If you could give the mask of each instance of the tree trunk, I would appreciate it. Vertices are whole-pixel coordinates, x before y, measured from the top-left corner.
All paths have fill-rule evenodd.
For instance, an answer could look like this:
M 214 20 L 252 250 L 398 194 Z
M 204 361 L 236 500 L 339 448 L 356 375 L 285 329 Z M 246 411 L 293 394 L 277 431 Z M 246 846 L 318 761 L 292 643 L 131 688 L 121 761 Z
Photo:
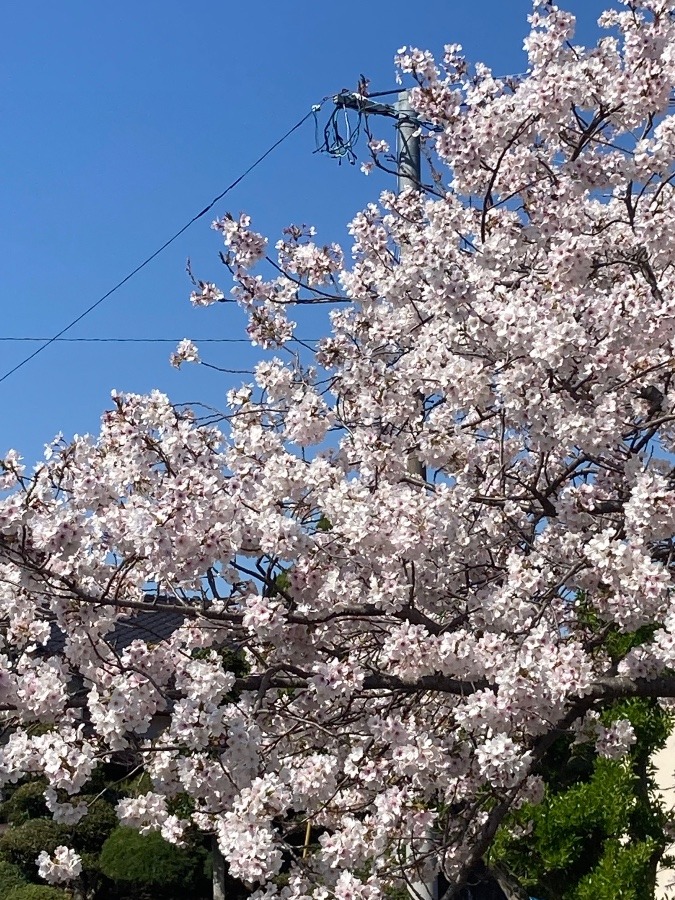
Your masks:
M 225 900 L 225 861 L 219 848 L 216 835 L 214 835 L 211 842 L 212 850 L 212 865 L 213 871 L 212 880 L 213 892 L 212 894 L 213 900 Z

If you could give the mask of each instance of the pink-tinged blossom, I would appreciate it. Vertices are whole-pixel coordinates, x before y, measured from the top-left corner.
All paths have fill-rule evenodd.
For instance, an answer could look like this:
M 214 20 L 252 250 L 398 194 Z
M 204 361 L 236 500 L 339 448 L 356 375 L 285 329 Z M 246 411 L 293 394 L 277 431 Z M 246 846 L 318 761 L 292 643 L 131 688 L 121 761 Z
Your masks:
M 595 746 L 599 755 L 609 759 L 620 759 L 625 756 L 636 741 L 635 732 L 630 722 L 619 718 L 608 727 L 598 725 L 598 735 Z
M 214 221 L 212 227 L 222 233 L 225 244 L 231 251 L 237 264 L 246 269 L 264 257 L 268 241 L 261 235 L 249 229 L 251 221 L 249 216 L 243 214 L 236 220 L 230 216 Z
M 184 362 L 199 362 L 200 360 L 197 347 L 192 341 L 186 338 L 180 341 L 170 358 L 171 365 L 179 369 Z
M 49 855 L 46 851 L 42 851 L 36 859 L 39 877 L 52 884 L 58 884 L 68 882 L 78 877 L 82 870 L 82 864 L 80 856 L 73 850 L 62 845 L 55 848 L 53 856 Z
M 385 140 L 381 139 L 373 139 L 369 141 L 368 146 L 373 154 L 388 153 L 390 149 L 389 144 Z
M 223 293 L 215 284 L 206 282 L 199 282 L 199 289 L 192 292 L 190 296 L 190 300 L 195 307 L 205 307 L 217 302 L 222 302 L 225 298 Z
M 156 830 L 163 824 L 169 814 L 166 803 L 166 796 L 150 792 L 136 797 L 124 798 L 118 802 L 117 811 L 120 822 L 124 825 L 139 829 L 142 833 L 151 830 Z
M 61 824 L 74 825 L 87 815 L 88 807 L 86 803 L 82 802 L 75 804 L 68 802 L 59 802 L 57 793 L 53 788 L 48 788 L 44 794 L 47 807 L 53 815 L 54 820 Z

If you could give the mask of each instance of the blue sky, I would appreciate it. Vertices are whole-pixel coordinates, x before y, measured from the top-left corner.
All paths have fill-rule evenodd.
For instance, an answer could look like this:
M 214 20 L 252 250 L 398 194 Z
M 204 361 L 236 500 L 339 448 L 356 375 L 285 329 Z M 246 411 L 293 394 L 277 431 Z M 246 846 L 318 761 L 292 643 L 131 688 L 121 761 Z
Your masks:
M 361 71 L 371 79 L 373 90 L 395 89 L 393 55 L 405 43 L 441 52 L 445 42 L 461 42 L 470 60 L 487 62 L 498 74 L 523 71 L 529 0 L 484 0 L 480 3 L 435 0 L 414 4 L 394 0 L 344 4 L 305 0 L 284 3 L 235 3 L 224 0 L 119 0 L 114 4 L 26 0 L 3 6 L 4 47 L 0 62 L 0 113 L 4 138 L 0 145 L 0 295 L 2 299 L 0 337 L 50 336 L 81 312 L 194 215 L 321 98 L 355 85 Z M 189 256 L 196 276 L 228 285 L 217 256 L 221 239 L 208 227 L 216 213 L 249 211 L 257 228 L 275 239 L 286 223 L 316 224 L 321 240 L 346 241 L 346 222 L 387 183 L 314 153 L 314 133 L 311 121 L 295 134 L 208 215 L 71 332 L 71 337 L 243 337 L 244 319 L 231 305 L 192 310 L 184 264 Z M 14 446 L 32 463 L 55 434 L 95 432 L 112 389 L 142 392 L 158 387 L 178 402 L 200 400 L 223 406 L 225 391 L 241 378 L 219 375 L 202 367 L 170 368 L 171 345 L 57 343 L 0 385 L 0 454 Z M 241 344 L 203 346 L 204 359 L 227 368 L 250 368 L 260 352 Z M 561 0 L 577 17 L 580 41 L 595 41 L 597 15 L 611 0 Z M 0 341 L 0 377 L 36 346 Z M 297 332 L 314 338 L 317 329 L 307 320 Z M 381 136 L 392 138 L 384 122 Z

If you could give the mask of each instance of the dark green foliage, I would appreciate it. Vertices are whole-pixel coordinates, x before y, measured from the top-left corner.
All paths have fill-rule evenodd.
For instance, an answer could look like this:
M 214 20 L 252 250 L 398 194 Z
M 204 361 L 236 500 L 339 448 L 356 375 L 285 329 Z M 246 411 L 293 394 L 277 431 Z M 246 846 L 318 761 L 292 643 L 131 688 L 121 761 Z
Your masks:
M 269 590 L 270 596 L 275 596 L 280 593 L 285 594 L 289 592 L 291 585 L 290 577 L 287 571 L 282 571 L 277 574 L 272 585 Z
M 615 626 L 611 629 L 607 631 L 604 644 L 604 648 L 614 663 L 617 663 L 624 658 L 629 651 L 635 647 L 651 642 L 660 625 L 656 624 L 651 624 L 642 627 L 634 632 L 622 632 Z
M 78 852 L 98 853 L 102 845 L 119 823 L 113 806 L 104 800 L 83 796 L 78 798 L 78 802 L 84 802 L 88 804 L 89 808 L 87 815 L 75 826 L 71 829 L 73 836 L 73 845 Z
M 202 838 L 194 834 L 189 850 L 172 847 L 157 834 L 144 837 L 132 832 L 126 843 L 119 879 L 109 879 L 101 868 L 101 851 L 112 833 L 130 830 L 120 829 L 114 805 L 121 796 L 137 795 L 151 789 L 152 785 L 146 775 L 125 779 L 125 770 L 118 766 L 106 766 L 97 771 L 87 787 L 92 792 L 78 797 L 76 801 L 88 804 L 88 814 L 75 825 L 59 825 L 52 820 L 44 801 L 45 780 L 36 779 L 15 785 L 0 808 L 0 817 L 11 825 L 0 838 L 0 900 L 6 900 L 9 892 L 22 885 L 37 891 L 54 891 L 39 881 L 35 860 L 42 850 L 52 853 L 61 844 L 71 847 L 81 856 L 82 868 L 78 888 L 84 895 L 102 900 L 145 900 L 157 898 L 164 900 L 187 896 L 195 900 L 210 896 L 210 883 L 207 873 L 207 852 Z M 188 817 L 193 804 L 186 795 L 179 795 L 171 800 L 171 811 Z M 246 664 L 241 655 L 230 651 L 222 651 L 229 656 L 224 663 L 240 668 Z M 39 893 L 34 897 L 71 897 L 70 893 L 59 890 L 55 893 Z M 64 793 L 58 800 L 65 801 L 69 799 Z
M 170 814 L 175 815 L 179 818 L 186 820 L 190 818 L 196 807 L 195 800 L 185 792 L 181 792 L 167 799 L 167 808 Z
M 0 860 L 0 900 L 6 900 L 8 894 L 14 888 L 25 884 L 25 880 L 20 869 L 16 866 L 4 860 Z
M 63 844 L 68 845 L 69 832 L 66 826 L 60 825 L 49 819 L 42 819 L 38 818 L 7 830 L 0 838 L 0 853 L 2 857 L 19 867 L 28 879 L 36 878 L 36 866 L 35 861 L 39 853 L 44 850 L 52 854 L 56 847 Z
M 45 885 L 26 884 L 14 888 L 7 896 L 4 900 L 70 900 L 71 895 L 57 888 Z
M 633 900 L 645 900 L 653 895 L 654 884 L 651 874 L 654 847 L 648 842 L 639 842 L 634 845 L 621 846 L 617 841 L 608 841 L 601 859 L 593 872 L 581 880 L 574 894 L 575 900 Z
M 94 796 L 104 794 L 104 798 L 114 806 L 118 799 L 125 795 L 122 784 L 128 774 L 128 767 L 117 762 L 108 762 L 97 766 L 87 783 L 83 788 L 83 793 Z
M 2 817 L 4 821 L 17 825 L 38 817 L 48 817 L 49 813 L 44 798 L 46 783 L 42 778 L 19 784 L 2 806 Z
M 156 832 L 144 835 L 130 828 L 116 828 L 103 846 L 100 857 L 101 870 L 111 880 L 127 884 L 136 889 L 153 889 L 160 891 L 183 888 L 191 897 L 199 896 L 198 884 L 204 881 L 204 854 L 169 844 Z
M 620 718 L 630 719 L 638 741 L 624 760 L 610 760 L 597 757 L 591 745 L 573 746 L 570 738 L 561 738 L 551 749 L 543 763 L 541 773 L 546 781 L 546 797 L 540 805 L 526 807 L 513 813 L 499 833 L 490 858 L 502 862 L 533 895 L 544 900 L 642 900 L 653 896 L 656 866 L 666 846 L 664 831 L 666 816 L 656 795 L 650 758 L 665 742 L 671 727 L 671 719 L 654 700 L 633 699 L 616 704 L 601 716 L 605 724 Z
M 17 790 L 8 803 L 13 805 L 11 822 L 22 822 L 7 830 L 0 838 L 0 855 L 20 867 L 27 877 L 34 878 L 36 873 L 35 860 L 41 850 L 45 850 L 51 854 L 57 845 L 62 844 L 73 847 L 78 853 L 87 855 L 98 854 L 104 842 L 118 824 L 114 808 L 104 800 L 84 796 L 78 799 L 91 804 L 87 815 L 75 826 L 59 825 L 50 818 L 37 818 L 26 820 L 23 799 L 35 797 L 34 787 L 44 790 L 43 785 L 28 783 Z
M 561 898 L 579 900 L 585 895 L 580 886 L 605 880 L 608 873 L 626 870 L 631 877 L 622 876 L 623 897 L 637 899 L 649 896 L 646 867 L 657 847 L 656 842 L 647 838 L 642 841 L 631 835 L 631 819 L 636 789 L 635 780 L 629 769 L 617 762 L 601 760 L 591 780 L 557 794 L 550 794 L 541 806 L 527 812 L 535 819 L 531 835 L 507 845 L 495 846 L 495 855 L 504 855 L 509 867 L 534 894 L 542 898 Z M 628 834 L 629 842 L 624 846 L 621 842 Z
M 249 674 L 250 667 L 242 650 L 235 650 L 228 648 L 223 648 L 218 651 L 220 656 L 223 661 L 223 668 L 227 671 L 232 672 L 237 677 L 242 677 Z
M 237 677 L 242 677 L 250 673 L 250 667 L 242 650 L 237 650 L 227 647 L 223 647 L 216 650 L 222 661 L 224 671 L 232 672 Z M 213 651 L 209 648 L 192 650 L 192 658 L 199 659 L 208 658 Z M 285 573 L 281 573 L 277 578 L 281 578 Z
M 571 737 L 561 737 L 550 749 L 539 767 L 547 789 L 543 803 L 515 811 L 499 831 L 489 859 L 500 862 L 516 875 L 532 896 L 547 900 L 642 900 L 654 896 L 655 871 L 666 847 L 667 816 L 657 795 L 651 758 L 664 745 L 673 725 L 672 716 L 664 711 L 655 699 L 630 699 L 600 711 L 604 726 L 618 719 L 629 719 L 638 739 L 625 759 L 615 761 L 598 758 L 591 744 L 573 745 Z M 630 634 L 600 619 L 590 598 L 581 591 L 577 597 L 576 610 L 579 624 L 586 629 L 588 641 L 616 665 L 633 648 L 651 642 L 658 625 L 646 626 Z

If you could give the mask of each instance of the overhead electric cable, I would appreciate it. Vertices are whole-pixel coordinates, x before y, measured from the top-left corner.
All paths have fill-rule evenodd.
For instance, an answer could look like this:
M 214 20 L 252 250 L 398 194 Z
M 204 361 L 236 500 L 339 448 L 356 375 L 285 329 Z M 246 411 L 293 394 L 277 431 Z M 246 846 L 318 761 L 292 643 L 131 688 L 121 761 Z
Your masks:
M 144 338 L 122 337 L 82 337 L 76 338 L 56 337 L 52 338 L 25 336 L 0 336 L 0 342 L 47 342 L 52 343 L 56 342 L 79 343 L 139 343 L 143 344 L 160 343 L 177 344 L 184 338 Z M 195 343 L 222 343 L 227 344 L 236 343 L 251 344 L 251 340 L 247 338 L 190 338 Z M 294 338 L 289 339 L 292 341 L 308 343 L 318 343 L 319 338 Z
M 214 205 L 233 189 L 291 135 L 303 125 L 310 117 L 314 116 L 322 104 L 317 104 L 304 116 L 275 142 L 240 175 L 209 203 L 157 249 L 116 284 L 52 337 L 48 339 L 39 347 L 2 375 L 0 379 L 0 384 L 33 359 L 88 315 L 144 268 L 185 232 L 188 228 L 212 209 Z

